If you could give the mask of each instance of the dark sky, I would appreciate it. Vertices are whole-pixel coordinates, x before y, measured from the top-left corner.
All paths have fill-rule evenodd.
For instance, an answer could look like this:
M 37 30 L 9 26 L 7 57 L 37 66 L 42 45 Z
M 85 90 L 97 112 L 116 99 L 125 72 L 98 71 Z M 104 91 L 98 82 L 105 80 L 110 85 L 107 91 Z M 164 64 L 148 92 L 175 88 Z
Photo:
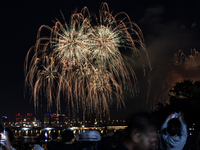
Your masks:
M 91 12 L 98 14 L 98 10 L 102 1 L 98 0 L 56 0 L 26 1 L 13 1 L 5 1 L 1 6 L 0 15 L 1 23 L 0 27 L 1 39 L 1 57 L 0 61 L 1 67 L 0 90 L 1 88 L 0 107 L 0 115 L 7 115 L 11 121 L 15 118 L 15 114 L 19 112 L 25 115 L 27 112 L 34 113 L 33 101 L 30 103 L 29 99 L 25 99 L 23 94 L 24 78 L 24 61 L 26 54 L 30 47 L 34 45 L 36 40 L 37 31 L 40 26 L 44 24 L 51 26 L 55 25 L 51 22 L 57 18 L 62 21 L 62 17 L 59 10 L 63 12 L 66 20 L 68 20 L 73 11 L 78 7 L 78 12 L 85 6 L 87 6 Z M 166 57 L 170 59 L 173 58 L 173 54 L 181 49 L 186 53 L 190 52 L 191 47 L 192 48 L 200 49 L 200 35 L 199 16 L 200 0 L 191 0 L 186 2 L 181 0 L 175 0 L 171 1 L 167 0 L 150 0 L 141 0 L 137 1 L 133 0 L 114 0 L 112 1 L 107 1 L 111 11 L 115 14 L 122 11 L 126 12 L 130 16 L 131 20 L 137 23 L 141 28 L 143 32 L 147 48 L 152 66 L 155 67 Z M 128 96 L 124 96 L 126 97 L 125 101 L 127 108 L 116 112 L 116 106 L 114 105 L 111 109 L 111 117 L 118 116 L 125 117 L 135 109 L 149 109 L 150 103 L 146 104 L 147 84 L 147 77 L 143 77 L 140 69 L 135 69 L 139 71 L 135 73 L 140 76 L 138 78 L 140 92 L 137 98 L 132 99 Z M 42 116 L 46 109 L 44 108 L 38 111 L 36 116 Z

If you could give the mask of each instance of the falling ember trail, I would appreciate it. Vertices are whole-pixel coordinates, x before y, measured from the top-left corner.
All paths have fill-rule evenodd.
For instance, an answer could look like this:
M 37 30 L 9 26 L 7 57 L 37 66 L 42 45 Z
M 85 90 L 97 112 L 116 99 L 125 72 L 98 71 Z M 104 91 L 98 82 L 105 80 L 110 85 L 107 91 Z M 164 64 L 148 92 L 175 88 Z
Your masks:
M 99 19 L 95 14 L 91 15 L 87 7 L 83 8 L 80 13 L 75 12 L 71 17 L 69 23 L 65 22 L 63 25 L 58 19 L 52 28 L 43 24 L 38 31 L 36 44 L 28 52 L 25 61 L 25 72 L 27 72 L 25 79 L 25 86 L 31 90 L 34 101 L 35 108 L 37 108 L 42 95 L 45 95 L 47 99 L 48 108 L 52 107 L 54 99 L 58 111 L 60 111 L 60 101 L 62 92 L 67 101 L 68 107 L 70 106 L 74 112 L 81 108 L 81 109 L 90 113 L 94 112 L 98 115 L 102 113 L 109 115 L 110 114 L 109 107 L 112 103 L 114 98 L 116 99 L 118 107 L 125 106 L 123 99 L 123 90 L 129 90 L 132 94 L 137 93 L 137 79 L 134 71 L 130 63 L 135 61 L 127 56 L 125 60 L 119 49 L 120 48 L 138 55 L 141 52 L 134 46 L 139 44 L 144 51 L 148 62 L 149 62 L 148 54 L 147 54 L 142 33 L 139 27 L 133 22 L 132 22 L 127 14 L 123 12 L 119 13 L 114 16 L 110 13 L 107 3 L 102 3 L 99 12 Z M 40 34 L 43 29 L 48 29 L 50 33 L 50 37 L 41 37 Z M 125 16 L 122 20 L 118 17 L 123 15 Z M 34 56 L 29 56 L 33 50 Z

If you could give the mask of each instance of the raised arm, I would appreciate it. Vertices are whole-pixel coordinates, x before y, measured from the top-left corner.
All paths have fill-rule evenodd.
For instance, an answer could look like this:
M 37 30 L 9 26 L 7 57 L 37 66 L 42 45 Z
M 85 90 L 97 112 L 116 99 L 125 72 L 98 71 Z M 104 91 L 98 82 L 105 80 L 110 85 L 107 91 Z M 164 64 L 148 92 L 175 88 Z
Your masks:
M 167 128 L 168 124 L 169 119 L 170 120 L 173 113 L 171 113 L 166 119 L 164 123 L 162 125 L 160 130 L 162 131 L 163 130 L 166 128 Z
M 181 133 L 180 131 L 181 136 L 187 137 L 187 126 L 184 119 L 184 115 L 182 112 L 180 116 L 179 114 L 179 118 L 178 118 L 181 123 Z

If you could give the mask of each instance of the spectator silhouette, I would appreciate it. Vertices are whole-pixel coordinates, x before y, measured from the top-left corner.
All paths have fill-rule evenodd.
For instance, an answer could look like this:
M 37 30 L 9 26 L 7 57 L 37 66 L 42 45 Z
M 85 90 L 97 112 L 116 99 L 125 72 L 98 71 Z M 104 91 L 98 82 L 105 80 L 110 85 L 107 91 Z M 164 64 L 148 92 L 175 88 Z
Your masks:
M 39 141 L 41 140 L 41 136 L 40 136 L 36 138 L 36 141 L 34 145 L 33 150 L 44 150 L 44 149 L 41 145 L 43 144 Z
M 157 144 L 158 139 L 157 134 L 157 121 L 153 115 L 147 112 L 140 112 L 136 113 L 131 117 L 129 121 L 128 126 L 125 130 L 125 137 L 122 143 L 117 149 L 118 150 L 150 150 L 154 149 Z
M 98 143 L 101 139 L 101 133 L 100 135 L 99 131 L 95 130 L 86 130 L 86 131 L 80 134 L 79 139 L 79 145 L 80 143 L 79 147 L 80 145 L 79 149 L 82 150 L 94 150 L 99 149 L 99 143 Z
M 178 117 L 179 118 L 174 118 L 174 113 L 173 113 L 169 115 L 163 124 L 160 130 L 160 139 L 159 148 L 162 150 L 162 149 L 169 150 L 182 150 L 186 142 L 187 138 L 187 128 L 186 124 L 184 120 L 184 116 L 182 112 Z
M 106 135 L 102 138 L 102 149 L 106 150 L 110 150 L 114 149 L 118 146 L 119 140 L 118 139 L 115 135 L 114 131 L 112 130 L 108 130 Z
M 13 146 L 12 148 L 13 135 L 12 131 L 8 128 L 6 128 L 1 125 L 0 126 L 0 132 L 2 135 L 0 137 L 1 139 L 0 140 L 3 140 L 4 137 L 5 141 L 5 142 L 2 141 L 1 143 L 0 150 L 16 150 Z
M 65 149 L 70 150 L 76 150 L 76 148 L 73 144 L 75 140 L 75 138 L 73 132 L 70 130 L 64 130 L 61 134 L 62 139 L 62 143 L 59 147 L 58 149 L 61 150 L 67 150 Z
M 47 146 L 48 150 L 56 150 L 58 146 L 59 146 L 61 142 L 57 139 L 58 135 L 58 133 L 57 132 L 53 132 L 52 135 L 52 140 L 51 141 L 47 143 Z

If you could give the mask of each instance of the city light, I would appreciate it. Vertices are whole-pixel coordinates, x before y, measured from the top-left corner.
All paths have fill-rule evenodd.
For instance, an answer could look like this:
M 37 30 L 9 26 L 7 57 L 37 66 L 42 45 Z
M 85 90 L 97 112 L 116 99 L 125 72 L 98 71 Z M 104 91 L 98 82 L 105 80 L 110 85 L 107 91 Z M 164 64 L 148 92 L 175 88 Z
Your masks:
M 55 128 L 46 127 L 48 128 L 43 128 L 46 130 L 51 130 Z
M 26 130 L 24 131 L 31 129 L 29 128 L 28 128 L 24 127 L 26 128 L 22 128 L 22 130 Z

